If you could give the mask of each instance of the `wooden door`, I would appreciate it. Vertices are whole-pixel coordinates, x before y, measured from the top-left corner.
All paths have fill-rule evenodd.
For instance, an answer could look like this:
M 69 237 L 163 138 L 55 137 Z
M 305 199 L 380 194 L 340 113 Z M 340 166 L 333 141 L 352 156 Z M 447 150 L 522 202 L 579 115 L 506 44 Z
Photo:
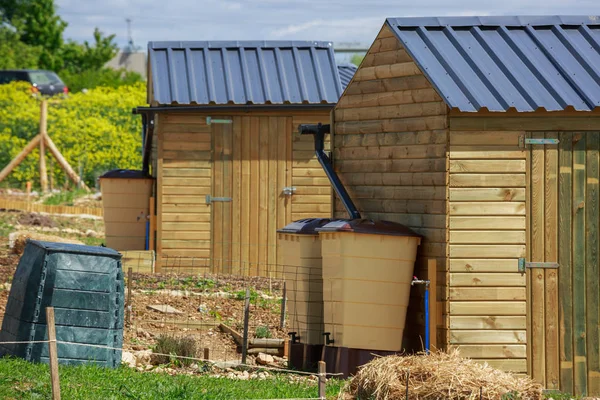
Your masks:
M 600 178 L 599 169 L 600 132 L 545 132 L 529 134 L 532 139 L 559 139 L 559 144 L 532 144 L 529 156 L 529 198 L 528 261 L 541 263 L 526 269 L 528 276 L 528 334 L 529 370 L 531 375 L 549 389 L 559 389 L 565 392 L 581 395 L 600 395 L 599 324 L 599 255 L 600 249 L 598 228 L 600 221 L 598 183 Z M 558 267 L 552 267 L 551 263 L 557 263 Z
M 276 276 L 280 275 L 277 264 L 277 239 L 276 230 L 291 222 L 291 199 L 283 193 L 283 188 L 291 185 L 291 172 L 292 150 L 291 146 L 292 122 L 290 117 L 252 116 L 229 117 L 213 117 L 230 123 L 213 123 L 213 181 L 212 196 L 232 199 L 228 201 L 212 202 L 212 250 L 213 268 L 220 272 L 247 275 Z

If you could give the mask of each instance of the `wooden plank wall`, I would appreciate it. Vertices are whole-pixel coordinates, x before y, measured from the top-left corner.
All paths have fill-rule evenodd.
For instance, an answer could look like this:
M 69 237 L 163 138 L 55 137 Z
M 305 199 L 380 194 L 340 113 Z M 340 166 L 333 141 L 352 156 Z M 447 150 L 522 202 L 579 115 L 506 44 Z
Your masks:
M 495 367 L 520 373 L 527 373 L 526 350 L 526 278 L 518 272 L 518 258 L 526 255 L 526 151 L 519 147 L 519 136 L 525 132 L 485 131 L 451 131 L 449 155 L 449 315 L 447 323 L 449 328 L 448 343 L 451 348 L 459 348 L 462 355 L 487 362 Z
M 361 66 L 335 109 L 334 162 L 341 179 L 364 217 L 394 221 L 405 224 L 425 237 L 419 249 L 415 275 L 426 279 L 428 259 L 435 259 L 438 271 L 437 308 L 441 313 L 445 305 L 447 216 L 446 211 L 446 193 L 447 107 L 389 29 L 384 27 L 368 52 Z M 421 288 L 414 288 L 409 306 L 405 342 L 407 348 L 420 350 L 424 328 Z M 340 202 L 335 202 L 335 217 L 348 217 Z M 445 334 L 440 314 L 438 335 L 441 340 Z
M 211 146 L 211 127 L 207 125 L 205 116 L 189 114 L 159 114 L 156 129 L 158 133 L 157 194 L 157 253 L 162 257 L 158 261 L 160 266 L 191 267 L 192 259 L 184 260 L 180 257 L 191 257 L 208 259 L 210 255 L 210 208 L 206 205 L 205 196 L 211 193 L 212 177 Z M 207 266 L 195 264 L 195 267 Z
M 310 135 L 299 135 L 298 130 L 299 124 L 315 124 L 320 122 L 326 124 L 330 122 L 330 115 L 328 111 L 317 115 L 297 115 L 293 117 L 292 128 L 292 144 L 293 148 L 292 161 L 292 186 L 296 188 L 296 193 L 292 196 L 291 221 L 306 218 L 326 218 L 331 216 L 331 199 L 332 189 L 329 181 L 314 152 L 314 137 Z M 325 152 L 330 151 L 330 135 L 325 136 Z

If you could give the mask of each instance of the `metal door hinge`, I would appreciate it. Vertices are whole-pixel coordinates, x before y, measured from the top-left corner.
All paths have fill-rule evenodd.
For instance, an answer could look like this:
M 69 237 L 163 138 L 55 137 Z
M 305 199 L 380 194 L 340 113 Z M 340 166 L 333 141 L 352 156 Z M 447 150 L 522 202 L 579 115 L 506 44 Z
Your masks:
M 559 144 L 559 139 L 551 138 L 527 138 L 526 139 L 524 135 L 519 136 L 519 147 L 523 148 L 527 145 L 554 145 Z
M 211 117 L 206 117 L 206 121 L 207 125 L 216 124 L 231 124 L 233 121 L 230 119 L 214 119 Z
M 559 263 L 551 262 L 526 262 L 524 258 L 519 258 L 518 263 L 518 271 L 522 274 L 524 274 L 527 268 L 543 268 L 554 269 L 559 268 Z
M 287 196 L 291 196 L 295 193 L 296 189 L 296 187 L 284 187 L 283 190 L 283 194 Z
M 228 197 L 211 197 L 211 195 L 206 195 L 206 204 L 210 204 L 213 202 L 231 202 L 232 200 L 232 198 Z

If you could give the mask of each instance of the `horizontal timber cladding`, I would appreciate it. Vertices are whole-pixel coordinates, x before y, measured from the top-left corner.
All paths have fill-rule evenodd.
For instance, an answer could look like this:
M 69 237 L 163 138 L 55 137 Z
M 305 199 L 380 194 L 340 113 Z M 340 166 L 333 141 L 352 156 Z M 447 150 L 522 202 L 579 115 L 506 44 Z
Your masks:
M 428 260 L 436 260 L 437 299 L 436 310 L 438 347 L 445 344 L 443 318 L 446 298 L 447 194 L 447 127 L 446 119 L 447 107 L 396 38 L 388 28 L 384 27 L 368 52 L 362 64 L 333 112 L 334 130 L 334 166 L 363 217 L 395 221 L 409 226 L 425 237 L 418 249 L 415 275 L 426 280 Z M 421 349 L 423 326 L 422 291 L 417 287 L 412 292 L 407 318 L 412 328 L 405 330 L 405 348 L 410 349 Z M 342 205 L 337 199 L 334 204 L 334 217 L 348 218 Z M 466 292 L 459 295 L 469 296 Z
M 314 115 L 293 116 L 292 121 L 292 179 L 291 186 L 295 188 L 295 192 L 291 197 L 291 219 L 296 220 L 308 217 L 331 217 L 332 188 L 326 174 L 315 156 L 313 135 L 299 135 L 297 126 L 304 124 L 330 123 L 330 113 L 323 113 Z M 325 136 L 325 151 L 330 153 L 331 147 L 330 134 Z
M 526 278 L 518 272 L 518 257 L 525 257 L 527 240 L 526 229 L 526 176 L 527 154 L 519 145 L 519 138 L 526 132 L 516 131 L 467 131 L 449 130 L 448 177 L 448 254 L 449 258 L 448 297 L 448 343 L 450 347 L 459 349 L 462 355 L 482 361 L 492 361 L 500 368 L 520 373 L 527 372 L 527 337 L 526 308 L 527 301 Z
M 327 217 L 331 215 L 331 186 L 315 155 L 312 135 L 299 136 L 297 126 L 303 123 L 329 123 L 330 111 L 307 110 L 291 115 L 287 112 L 234 113 L 218 118 L 214 113 L 210 117 L 233 122 L 206 124 L 207 113 L 159 113 L 156 118 L 157 149 L 156 160 L 158 219 L 157 235 L 158 269 L 162 260 L 167 267 L 207 268 L 230 269 L 236 266 L 238 272 L 267 275 L 277 265 L 276 230 L 293 220 L 310 217 Z M 214 197 L 232 197 L 232 202 L 206 203 L 206 195 Z M 286 187 L 296 187 L 293 196 L 285 196 L 282 191 Z M 330 138 L 326 137 L 326 151 L 330 150 Z
M 211 193 L 212 181 L 212 168 L 211 153 L 212 133 L 211 126 L 206 124 L 206 117 L 188 115 L 182 122 L 178 117 L 159 113 L 156 117 L 157 153 L 157 268 L 186 267 L 207 267 L 206 262 L 210 257 L 211 219 L 210 208 L 206 205 L 205 196 Z M 191 258 L 198 258 L 193 262 Z

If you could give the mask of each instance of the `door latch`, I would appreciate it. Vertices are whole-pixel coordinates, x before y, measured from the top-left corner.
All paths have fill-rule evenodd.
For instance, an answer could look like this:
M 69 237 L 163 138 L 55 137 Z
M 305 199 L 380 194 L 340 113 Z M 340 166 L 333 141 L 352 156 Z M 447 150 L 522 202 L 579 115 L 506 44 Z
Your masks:
M 524 149 L 526 145 L 556 145 L 560 143 L 559 139 L 553 138 L 527 138 L 523 135 L 522 134 L 519 138 L 519 147 Z
M 283 194 L 287 196 L 292 196 L 296 191 L 296 187 L 284 187 L 283 190 Z
M 211 197 L 211 195 L 206 195 L 206 204 L 210 204 L 213 202 L 231 202 L 232 200 L 232 198 L 228 197 Z
M 527 268 L 540 268 L 555 269 L 559 268 L 559 263 L 551 262 L 527 262 L 526 263 L 525 258 L 519 258 L 518 263 L 518 272 L 519 272 L 523 275 L 526 271 Z

